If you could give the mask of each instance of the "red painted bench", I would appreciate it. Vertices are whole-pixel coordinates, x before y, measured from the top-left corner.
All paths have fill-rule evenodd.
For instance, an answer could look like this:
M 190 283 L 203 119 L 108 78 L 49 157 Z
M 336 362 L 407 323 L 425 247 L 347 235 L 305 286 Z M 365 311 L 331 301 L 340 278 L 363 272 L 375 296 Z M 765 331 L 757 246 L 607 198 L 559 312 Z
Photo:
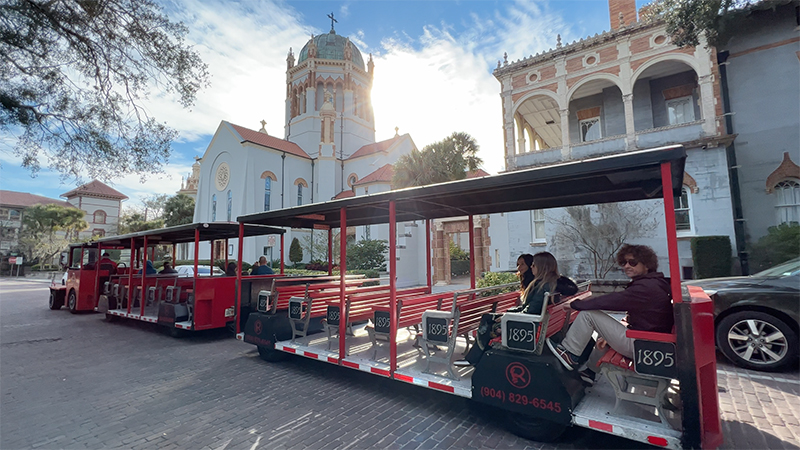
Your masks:
M 353 291 L 348 292 L 346 299 L 345 313 L 342 315 L 338 304 L 329 304 L 325 324 L 328 335 L 328 350 L 330 350 L 334 337 L 338 335 L 340 319 L 345 321 L 349 334 L 353 336 L 352 324 L 368 320 L 373 317 L 373 308 L 388 305 L 390 300 L 389 286 L 376 286 L 372 289 L 363 287 Z M 420 287 L 397 289 L 395 298 L 400 299 L 420 295 L 429 294 L 428 286 Z
M 445 292 L 443 293 L 429 294 L 397 299 L 397 329 L 414 327 L 419 340 L 419 326 L 422 321 L 423 314 L 428 310 L 441 310 L 452 306 L 454 292 Z M 376 306 L 372 308 L 373 325 L 366 328 L 371 340 L 373 351 L 372 360 L 377 360 L 378 338 L 388 341 L 390 333 L 390 306 Z M 418 340 L 414 345 L 419 347 Z
M 423 372 L 430 373 L 430 362 L 437 362 L 445 364 L 451 378 L 459 379 L 452 369 L 451 359 L 455 349 L 458 336 L 463 336 L 469 345 L 469 334 L 477 330 L 484 314 L 498 312 L 498 307 L 507 309 L 512 306 L 517 304 L 519 300 L 519 292 L 502 293 L 484 297 L 479 295 L 484 291 L 497 289 L 497 287 L 492 287 L 454 293 L 455 307 L 449 311 L 428 311 L 423 314 L 422 348 L 426 356 L 426 367 Z M 438 349 L 438 345 L 447 346 L 444 354 L 437 354 L 432 351 L 431 347 Z
M 664 426 L 675 427 L 666 419 L 669 415 L 666 410 L 674 410 L 675 406 L 667 398 L 673 379 L 649 374 L 636 373 L 635 361 L 609 347 L 597 363 L 601 372 L 608 380 L 614 389 L 616 398 L 615 411 L 623 400 L 650 406 L 655 408 L 657 415 Z M 636 340 L 676 343 L 675 329 L 672 333 L 662 333 L 627 330 L 625 335 Z M 671 355 L 672 364 L 676 363 L 675 355 Z

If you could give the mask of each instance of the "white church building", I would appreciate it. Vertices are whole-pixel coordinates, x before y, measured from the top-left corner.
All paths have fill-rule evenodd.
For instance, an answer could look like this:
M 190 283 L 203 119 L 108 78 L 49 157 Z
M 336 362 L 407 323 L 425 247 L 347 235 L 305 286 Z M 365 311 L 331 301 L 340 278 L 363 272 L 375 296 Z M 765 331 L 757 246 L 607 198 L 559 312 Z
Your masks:
M 370 98 L 374 66 L 371 55 L 366 65 L 359 49 L 348 39 L 337 34 L 332 27 L 329 33 L 311 37 L 296 57 L 290 49 L 287 59 L 287 75 L 284 135 L 280 137 L 268 134 L 263 120 L 259 131 L 225 121 L 221 122 L 203 156 L 185 186 L 196 186 L 194 222 L 236 221 L 238 216 L 351 196 L 390 190 L 393 163 L 416 148 L 411 136 L 396 134 L 392 139 L 376 142 L 373 112 Z M 279 241 L 274 237 L 247 238 L 243 259 L 251 263 L 263 255 L 270 260 L 278 259 L 280 254 Z M 231 239 L 226 250 L 221 242 L 214 247 L 214 258 L 237 258 L 237 242 Z M 295 236 L 301 241 L 311 233 L 305 230 L 288 230 L 285 237 L 285 260 L 288 264 L 288 247 Z M 388 240 L 385 230 L 352 230 L 346 234 Z M 201 257 L 209 254 L 207 249 L 201 249 Z M 325 255 L 315 255 L 314 259 L 325 259 Z M 306 249 L 304 262 L 311 257 Z

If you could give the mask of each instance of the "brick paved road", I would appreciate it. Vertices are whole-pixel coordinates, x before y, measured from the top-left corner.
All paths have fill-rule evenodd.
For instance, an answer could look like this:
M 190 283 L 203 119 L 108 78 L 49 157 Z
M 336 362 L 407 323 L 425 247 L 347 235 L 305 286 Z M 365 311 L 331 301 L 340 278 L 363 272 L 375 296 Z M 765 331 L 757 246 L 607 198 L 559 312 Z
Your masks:
M 25 448 L 160 448 L 222 449 L 335 448 L 637 448 L 640 444 L 576 427 L 557 445 L 529 441 L 510 435 L 492 415 L 472 409 L 464 399 L 300 358 L 271 365 L 260 360 L 254 347 L 234 341 L 226 332 L 207 333 L 175 340 L 151 325 L 135 323 L 106 323 L 99 314 L 71 315 L 67 310 L 48 311 L 46 283 L 4 279 L 0 281 L 0 449 Z M 798 420 L 800 413 L 798 370 L 774 375 L 746 371 L 725 365 L 719 375 L 726 441 L 724 448 L 796 448 L 800 442 Z

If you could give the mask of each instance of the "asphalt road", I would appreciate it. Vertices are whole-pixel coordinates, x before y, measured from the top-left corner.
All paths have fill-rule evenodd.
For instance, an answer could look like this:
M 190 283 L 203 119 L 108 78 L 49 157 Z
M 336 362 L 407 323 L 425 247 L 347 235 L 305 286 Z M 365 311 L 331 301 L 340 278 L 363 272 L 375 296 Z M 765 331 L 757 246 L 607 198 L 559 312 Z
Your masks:
M 269 449 L 288 448 L 640 448 L 642 444 L 581 428 L 570 429 L 559 443 L 545 444 L 520 439 L 503 428 L 502 419 L 493 412 L 476 408 L 465 399 L 301 358 L 272 364 L 261 361 L 254 346 L 235 341 L 225 330 L 176 339 L 168 336 L 155 325 L 129 322 L 107 323 L 101 314 L 71 315 L 67 310 L 49 311 L 46 281 L 0 279 L 0 449 L 111 448 Z M 722 362 L 719 372 L 723 426 L 727 437 L 723 448 L 800 448 L 800 383 L 796 367 L 783 374 L 765 374 L 737 369 Z

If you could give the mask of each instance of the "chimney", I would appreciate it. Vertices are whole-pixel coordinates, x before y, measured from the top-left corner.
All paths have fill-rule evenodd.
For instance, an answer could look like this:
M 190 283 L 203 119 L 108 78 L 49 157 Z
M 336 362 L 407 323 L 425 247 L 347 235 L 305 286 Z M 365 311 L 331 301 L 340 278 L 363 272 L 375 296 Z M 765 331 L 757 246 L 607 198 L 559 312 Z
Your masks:
M 610 24 L 612 30 L 617 30 L 623 26 L 629 26 L 637 21 L 636 2 L 635 0 L 609 0 Z

